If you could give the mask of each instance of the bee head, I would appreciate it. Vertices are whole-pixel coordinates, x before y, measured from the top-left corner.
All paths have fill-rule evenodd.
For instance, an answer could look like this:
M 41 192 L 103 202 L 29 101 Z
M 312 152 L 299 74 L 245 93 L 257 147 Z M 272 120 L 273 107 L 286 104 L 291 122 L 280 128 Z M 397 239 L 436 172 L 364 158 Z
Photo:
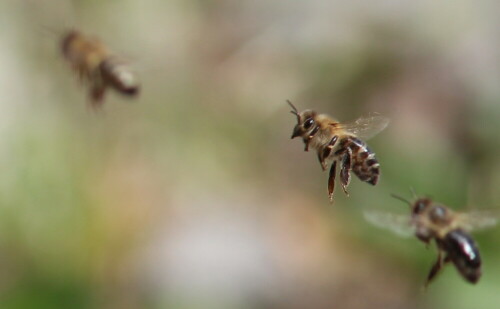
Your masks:
M 417 215 L 422 213 L 426 208 L 430 206 L 432 202 L 431 199 L 427 198 L 420 198 L 414 197 L 417 199 L 413 203 L 406 199 L 400 196 L 395 194 L 391 194 L 391 196 L 409 205 L 412 213 L 413 215 Z M 413 191 L 412 189 L 412 193 L 414 193 Z
M 431 204 L 432 201 L 428 198 L 419 198 L 411 205 L 412 209 L 412 214 L 416 215 L 420 214 L 426 210 Z
M 61 49 L 63 54 L 66 55 L 70 46 L 74 40 L 80 36 L 81 36 L 81 33 L 77 30 L 68 30 L 63 36 L 61 42 Z
M 291 137 L 292 139 L 296 137 L 304 135 L 304 134 L 312 129 L 314 124 L 315 124 L 315 119 L 316 114 L 314 111 L 310 110 L 306 110 L 302 112 L 298 112 L 297 108 L 289 101 L 286 102 L 292 107 L 292 109 L 291 113 L 297 116 L 297 123 L 294 128 L 293 133 Z

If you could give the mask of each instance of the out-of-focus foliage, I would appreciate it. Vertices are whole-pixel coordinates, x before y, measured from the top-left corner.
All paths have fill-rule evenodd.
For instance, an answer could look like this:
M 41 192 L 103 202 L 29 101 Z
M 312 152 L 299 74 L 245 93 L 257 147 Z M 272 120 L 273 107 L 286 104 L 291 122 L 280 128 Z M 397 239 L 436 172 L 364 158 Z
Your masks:
M 177 1 L 127 0 L 121 1 L 5 0 L 0 3 L 0 227 L 0 308 L 497 308 L 500 302 L 498 228 L 476 235 L 484 260 L 484 276 L 476 287 L 466 283 L 450 265 L 423 294 L 420 289 L 434 258 L 434 248 L 428 250 L 415 239 L 402 239 L 363 221 L 363 209 L 377 209 L 400 213 L 408 211 L 402 203 L 389 197 L 390 192 L 410 197 L 409 187 L 457 209 L 497 209 L 500 204 L 499 122 L 500 110 L 500 35 L 499 3 L 488 1 L 287 1 L 281 0 L 237 1 Z M 334 205 L 328 202 L 325 177 L 314 154 L 303 152 L 303 143 L 289 138 L 295 121 L 284 100 L 290 99 L 301 109 L 314 109 L 348 121 L 364 113 L 379 112 L 391 118 L 390 127 L 369 142 L 381 162 L 382 179 L 375 188 L 353 179 L 350 199 L 337 190 Z M 137 67 L 144 87 L 139 99 L 133 101 L 111 94 L 101 112 L 86 107 L 85 92 L 61 57 L 57 44 L 60 35 L 71 27 L 98 36 Z

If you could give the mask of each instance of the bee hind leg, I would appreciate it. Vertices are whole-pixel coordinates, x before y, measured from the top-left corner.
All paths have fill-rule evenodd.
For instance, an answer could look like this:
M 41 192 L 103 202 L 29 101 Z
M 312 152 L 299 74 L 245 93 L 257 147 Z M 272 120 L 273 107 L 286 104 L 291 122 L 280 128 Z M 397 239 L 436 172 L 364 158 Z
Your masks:
M 106 91 L 106 87 L 102 86 L 92 86 L 89 92 L 90 102 L 92 108 L 97 109 L 101 107 L 104 101 L 104 96 Z
M 424 284 L 425 289 L 436 276 L 441 270 L 445 262 L 447 262 L 448 261 L 443 258 L 442 252 L 440 249 L 438 252 L 438 256 L 436 261 L 432 267 L 427 277 L 426 283 Z
M 351 164 L 352 152 L 350 148 L 347 148 L 347 151 L 344 153 L 343 158 L 341 164 L 342 164 L 340 174 L 341 185 L 344 192 L 348 197 L 350 195 L 349 194 L 347 190 L 347 186 L 349 185 L 351 177 L 351 172 L 352 166 Z
M 335 184 L 336 167 L 337 161 L 334 161 L 330 169 L 328 183 L 328 191 L 330 202 L 333 202 L 333 195 Z

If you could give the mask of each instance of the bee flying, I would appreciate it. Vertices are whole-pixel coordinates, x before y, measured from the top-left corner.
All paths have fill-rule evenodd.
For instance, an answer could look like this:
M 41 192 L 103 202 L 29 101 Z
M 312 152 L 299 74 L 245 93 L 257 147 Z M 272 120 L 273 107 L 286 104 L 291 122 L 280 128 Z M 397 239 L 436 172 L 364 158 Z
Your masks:
M 333 201 L 333 196 L 337 166 L 337 162 L 339 163 L 340 173 L 340 183 L 345 194 L 348 195 L 347 188 L 350 182 L 351 176 L 351 171 L 361 180 L 376 186 L 379 179 L 380 173 L 380 166 L 374 152 L 370 150 L 362 139 L 369 139 L 384 129 L 388 124 L 388 119 L 379 115 L 371 115 L 367 117 L 361 117 L 355 121 L 350 123 L 341 123 L 324 114 L 319 114 L 311 110 L 307 110 L 300 112 L 297 109 L 290 101 L 286 101 L 292 108 L 291 113 L 297 116 L 297 123 L 294 128 L 291 138 L 302 137 L 305 144 L 305 152 L 312 148 L 317 151 L 317 156 L 323 170 L 327 169 L 329 162 L 331 164 L 328 181 L 328 192 L 330 201 Z
M 471 283 L 477 283 L 481 276 L 481 257 L 476 243 L 470 235 L 470 231 L 490 227 L 496 224 L 497 219 L 488 212 L 480 212 L 462 213 L 456 212 L 445 206 L 435 202 L 428 198 L 418 198 L 412 203 L 398 196 L 392 196 L 410 204 L 411 216 L 401 216 L 387 213 L 365 212 L 366 219 L 377 226 L 390 229 L 401 235 L 407 236 L 413 234 L 421 241 L 428 245 L 434 239 L 438 250 L 437 259 L 428 274 L 425 286 L 429 284 L 441 270 L 446 263 L 452 262 L 464 279 Z
M 124 95 L 131 96 L 138 94 L 140 88 L 139 83 L 135 75 L 123 60 L 110 52 L 99 40 L 87 36 L 76 30 L 71 30 L 62 37 L 61 44 L 61 49 L 64 56 L 78 75 L 80 79 L 88 85 L 89 89 L 89 95 L 93 106 L 98 106 L 102 104 L 106 90 L 110 88 Z

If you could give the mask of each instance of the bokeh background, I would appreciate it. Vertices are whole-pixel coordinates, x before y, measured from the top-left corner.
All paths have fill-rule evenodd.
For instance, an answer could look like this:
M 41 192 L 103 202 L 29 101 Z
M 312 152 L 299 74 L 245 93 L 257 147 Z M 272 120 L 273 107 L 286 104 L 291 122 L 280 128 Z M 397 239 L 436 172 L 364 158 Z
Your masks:
M 449 265 L 425 293 L 421 288 L 436 253 L 413 238 L 404 239 L 368 224 L 362 212 L 373 209 L 404 214 L 409 210 L 403 203 L 389 197 L 393 192 L 410 198 L 409 187 L 459 210 L 500 208 L 499 120 L 500 116 L 500 1 L 325 1 L 259 0 L 253 1 L 155 0 L 87 1 L 45 0 L 1 0 L 0 11 L 0 308 L 355 308 L 500 308 L 499 228 L 476 235 L 484 260 L 483 277 L 476 287 L 465 282 Z M 289 139 L 295 120 L 284 100 L 289 99 L 301 109 L 315 109 L 345 121 L 370 112 L 379 112 L 391 118 L 391 125 L 368 143 L 378 156 L 382 169 L 381 181 L 375 188 L 353 178 L 348 199 L 337 187 L 334 205 L 329 203 L 326 191 L 327 173 L 322 172 L 314 153 L 303 151 L 303 142 Z M 138 71 L 144 87 L 136 101 L 111 94 L 101 111 L 89 109 L 85 92 L 59 54 L 58 39 L 70 27 L 97 36 L 130 61 Z

